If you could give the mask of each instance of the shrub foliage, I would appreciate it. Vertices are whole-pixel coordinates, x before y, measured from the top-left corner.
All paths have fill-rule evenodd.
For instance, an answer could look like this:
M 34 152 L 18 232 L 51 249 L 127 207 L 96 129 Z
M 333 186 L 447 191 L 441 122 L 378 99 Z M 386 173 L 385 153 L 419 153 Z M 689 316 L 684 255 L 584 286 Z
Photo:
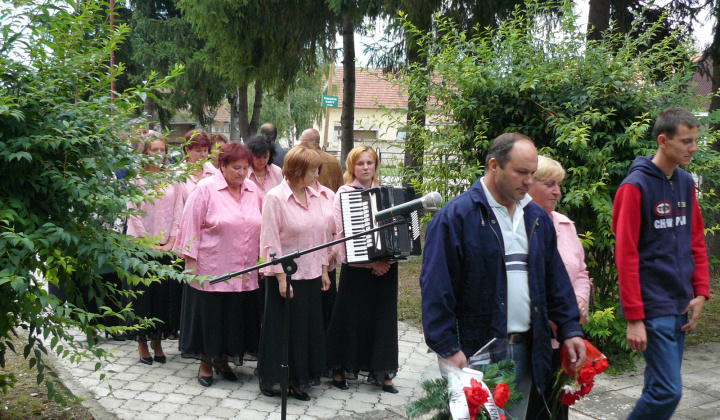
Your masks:
M 129 283 L 154 281 L 175 271 L 148 260 L 158 252 L 150 249 L 151 239 L 132 242 L 124 235 L 107 228 L 108 223 L 128 215 L 127 202 L 147 199 L 134 184 L 118 182 L 113 173 L 120 169 L 129 169 L 129 177 L 135 176 L 138 158 L 128 144 L 126 122 L 135 114 L 147 91 L 167 88 L 168 79 L 147 81 L 146 85 L 118 93 L 114 101 L 110 97 L 111 82 L 123 69 L 109 67 L 110 52 L 125 38 L 128 28 L 121 25 L 110 31 L 105 3 L 88 1 L 77 4 L 51 0 L 43 2 L 18 1 L 0 12 L 3 33 L 0 39 L 0 174 L 0 266 L 0 365 L 4 366 L 6 351 L 23 352 L 30 366 L 37 368 L 38 383 L 46 379 L 50 398 L 63 399 L 63 392 L 56 392 L 55 385 L 62 385 L 43 361 L 49 347 L 61 356 L 77 360 L 84 356 L 107 357 L 105 351 L 95 346 L 91 330 L 104 332 L 107 319 L 120 317 L 127 322 L 134 318 L 129 306 L 120 304 L 127 295 L 108 284 L 103 284 L 97 274 L 100 268 L 112 270 Z M 66 305 L 45 291 L 47 282 L 63 287 L 69 297 Z M 11 338 L 20 328 L 26 330 L 27 343 L 23 349 L 14 349 Z M 77 327 L 88 334 L 88 340 L 73 340 L 69 327 Z M 4 390 L 15 381 L 11 373 L 0 373 L 0 385 Z M 113 299 L 122 310 L 113 312 L 107 305 Z M 89 300 L 94 301 L 100 309 L 91 313 Z M 167 182 L 160 177 L 152 182 Z

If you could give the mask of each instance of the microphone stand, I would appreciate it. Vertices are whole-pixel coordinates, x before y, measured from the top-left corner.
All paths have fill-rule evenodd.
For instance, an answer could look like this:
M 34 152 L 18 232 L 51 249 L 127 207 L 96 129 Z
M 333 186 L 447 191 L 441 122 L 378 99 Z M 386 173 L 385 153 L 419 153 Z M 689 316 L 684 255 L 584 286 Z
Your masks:
M 282 398 L 281 419 L 285 420 L 287 413 L 287 398 L 289 383 L 289 363 L 290 309 L 290 298 L 291 276 L 297 271 L 298 267 L 295 260 L 300 256 L 332 246 L 401 224 L 406 223 L 405 217 L 398 215 L 392 221 L 366 231 L 342 238 L 314 247 L 301 251 L 297 251 L 277 258 L 275 253 L 270 253 L 271 261 L 256 265 L 236 272 L 223 275 L 209 280 L 209 284 L 215 284 L 268 266 L 281 264 L 286 277 L 286 286 L 284 322 L 284 335 L 283 358 L 281 368 L 281 394 Z M 268 289 L 266 293 L 270 293 Z

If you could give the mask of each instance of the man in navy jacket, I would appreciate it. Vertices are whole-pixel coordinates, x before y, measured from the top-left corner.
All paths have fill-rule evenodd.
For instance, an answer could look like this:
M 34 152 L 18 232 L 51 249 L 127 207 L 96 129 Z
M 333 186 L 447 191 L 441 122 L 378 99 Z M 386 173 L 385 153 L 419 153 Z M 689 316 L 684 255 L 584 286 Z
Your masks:
M 469 190 L 451 201 L 431 219 L 427 230 L 421 279 L 423 326 L 427 345 L 449 362 L 461 368 L 467 366 L 467 359 L 494 338 L 508 340 L 507 356 L 516 361 L 517 389 L 524 394 L 524 404 L 509 413 L 515 417 L 524 419 L 532 383 L 540 395 L 551 381 L 551 358 L 552 354 L 550 320 L 557 325 L 558 339 L 567 348 L 574 368 L 582 366 L 585 360 L 585 348 L 579 323 L 579 313 L 572 286 L 557 248 L 556 234 L 552 221 L 541 207 L 531 201 L 528 191 L 537 167 L 537 152 L 531 139 L 519 133 L 505 133 L 494 140 L 486 158 L 485 176 L 477 180 Z

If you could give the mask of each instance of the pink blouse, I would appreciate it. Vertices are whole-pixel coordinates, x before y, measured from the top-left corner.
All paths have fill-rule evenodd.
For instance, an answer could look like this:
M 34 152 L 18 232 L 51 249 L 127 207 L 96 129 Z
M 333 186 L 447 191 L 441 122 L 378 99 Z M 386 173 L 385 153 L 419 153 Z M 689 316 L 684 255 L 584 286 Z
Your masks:
M 250 167 L 248 178 L 256 184 L 260 193 L 261 197 L 264 197 L 267 192 L 281 183 L 284 179 L 281 168 L 273 163 L 266 166 L 266 175 L 264 181 L 260 182 L 257 177 L 251 164 Z
M 184 257 L 190 257 L 197 260 L 199 275 L 217 276 L 228 273 L 238 271 L 257 264 L 259 259 L 259 247 L 262 201 L 254 184 L 246 179 L 241 186 L 241 196 L 239 200 L 231 193 L 222 172 L 218 171 L 215 175 L 200 181 L 186 203 L 181 220 L 175 247 Z M 197 282 L 191 282 L 192 287 L 200 290 L 216 292 L 240 292 L 258 289 L 258 277 L 257 270 L 230 280 L 212 285 L 203 282 L 204 288 Z
M 322 217 L 317 217 L 323 213 L 322 200 L 316 192 L 310 187 L 305 188 L 307 203 L 307 207 L 302 205 L 295 197 L 285 179 L 279 185 L 268 191 L 263 200 L 262 223 L 260 238 L 260 253 L 265 262 L 271 261 L 270 253 L 275 252 L 278 257 L 320 245 L 326 242 L 326 220 Z M 292 280 L 305 280 L 319 278 L 322 274 L 322 266 L 328 266 L 328 253 L 325 249 L 300 256 L 296 261 L 299 269 L 292 276 Z M 271 275 L 284 272 L 280 264 L 261 268 L 262 274 Z
M 557 243 L 558 249 L 573 287 L 575 293 L 577 297 L 582 297 L 588 305 L 592 281 L 589 277 L 584 257 L 584 250 L 578 236 L 573 222 L 565 216 L 557 212 L 553 211 L 551 215 L 557 234 Z M 552 344 L 553 348 L 559 348 L 559 342 L 552 338 Z M 586 315 L 580 319 L 580 324 L 586 324 L 588 320 Z M 551 323 L 554 332 L 556 333 L 556 327 Z
M 201 177 L 199 180 L 194 173 L 188 175 L 187 181 L 182 184 L 178 184 L 181 193 L 183 206 L 192 192 L 196 187 L 201 179 L 212 177 L 216 172 L 220 172 L 219 170 L 211 169 L 212 165 L 210 163 L 210 167 L 203 165 Z M 186 166 L 183 170 L 187 170 Z
M 323 212 L 323 218 L 327 221 L 326 232 L 326 241 L 331 241 L 337 239 L 336 231 L 336 227 L 333 210 L 335 194 L 331 189 L 323 185 L 318 182 L 319 189 L 318 194 L 321 199 Z M 337 261 L 334 260 L 328 263 L 328 272 L 336 269 Z M 335 249 L 337 256 L 338 254 L 337 246 L 327 248 L 329 254 L 332 249 Z
M 340 198 L 341 193 L 347 191 L 353 191 L 357 189 L 365 189 L 358 180 L 354 180 L 352 183 L 341 186 L 336 193 L 334 201 L 334 216 L 336 227 L 336 239 L 344 238 L 344 231 Z M 347 263 L 346 249 L 344 243 L 337 245 L 336 251 L 338 251 L 339 261 L 343 263 Z M 370 263 L 366 264 L 352 264 L 352 266 L 370 268 Z M 373 183 L 371 187 L 376 187 L 380 184 Z
M 559 252 L 562 258 L 575 292 L 576 296 L 580 297 L 589 303 L 590 292 L 592 281 L 589 277 L 585 260 L 584 250 L 578 236 L 573 222 L 565 216 L 557 212 L 553 211 L 551 215 L 555 226 L 558 239 L 557 243 Z M 588 323 L 586 318 L 583 323 Z
M 139 208 L 147 214 L 128 217 L 127 234 L 134 237 L 143 237 L 146 235 L 153 237 L 159 237 L 159 244 L 163 245 L 167 243 L 170 237 L 175 237 L 177 234 L 177 225 L 180 219 L 182 211 L 181 195 L 178 190 L 178 184 L 173 184 L 161 189 L 161 195 L 152 198 L 152 201 L 144 201 Z M 135 182 L 142 187 L 147 188 L 151 188 L 143 178 L 138 178 Z M 132 203 L 128 203 L 128 208 L 134 209 L 138 208 Z

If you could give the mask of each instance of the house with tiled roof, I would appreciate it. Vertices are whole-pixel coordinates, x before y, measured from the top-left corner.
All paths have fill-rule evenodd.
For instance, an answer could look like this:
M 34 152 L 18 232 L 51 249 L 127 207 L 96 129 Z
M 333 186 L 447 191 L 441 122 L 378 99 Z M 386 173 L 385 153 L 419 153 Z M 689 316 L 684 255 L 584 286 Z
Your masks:
M 356 68 L 356 84 L 354 137 L 356 145 L 364 144 L 369 145 L 382 152 L 395 153 L 402 153 L 404 149 L 404 124 L 408 99 L 406 93 L 402 91 L 398 85 L 392 81 L 392 76 L 385 75 L 378 69 Z M 321 127 L 317 127 L 321 135 L 321 143 L 329 150 L 340 150 L 342 105 L 343 97 L 343 67 L 337 67 L 334 72 L 332 80 L 327 85 L 327 94 L 338 97 L 337 107 L 326 107 Z
M 698 57 L 695 61 L 698 67 L 703 67 L 704 72 L 697 71 L 692 75 L 691 87 L 699 96 L 708 97 L 712 90 L 712 82 L 708 74 L 712 73 L 712 58 L 707 58 L 703 63 Z M 710 105 L 710 100 L 706 99 L 696 111 L 707 113 Z

